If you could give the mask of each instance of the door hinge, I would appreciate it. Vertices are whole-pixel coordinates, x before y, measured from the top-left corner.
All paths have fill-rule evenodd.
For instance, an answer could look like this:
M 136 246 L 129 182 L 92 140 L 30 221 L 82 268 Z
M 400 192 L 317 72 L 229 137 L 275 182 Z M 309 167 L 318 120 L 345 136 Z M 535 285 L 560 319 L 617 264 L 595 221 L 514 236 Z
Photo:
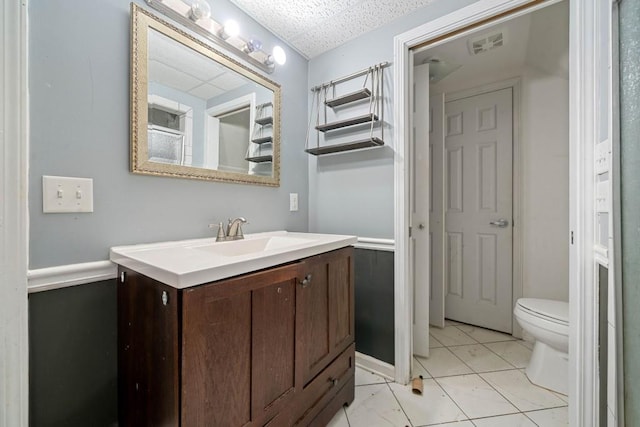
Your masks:
M 412 236 L 412 228 L 410 225 L 409 228 L 408 233 L 410 239 Z
M 570 237 L 571 244 L 574 244 L 574 232 L 572 231 L 571 230 Z

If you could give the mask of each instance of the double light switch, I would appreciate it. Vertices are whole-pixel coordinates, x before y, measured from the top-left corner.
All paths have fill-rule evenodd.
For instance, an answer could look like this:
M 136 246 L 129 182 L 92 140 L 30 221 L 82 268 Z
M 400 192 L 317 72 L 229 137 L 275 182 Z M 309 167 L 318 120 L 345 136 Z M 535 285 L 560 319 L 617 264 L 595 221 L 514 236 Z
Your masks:
M 89 178 L 57 177 L 56 176 L 43 176 L 43 213 L 64 213 L 93 212 L 93 180 Z

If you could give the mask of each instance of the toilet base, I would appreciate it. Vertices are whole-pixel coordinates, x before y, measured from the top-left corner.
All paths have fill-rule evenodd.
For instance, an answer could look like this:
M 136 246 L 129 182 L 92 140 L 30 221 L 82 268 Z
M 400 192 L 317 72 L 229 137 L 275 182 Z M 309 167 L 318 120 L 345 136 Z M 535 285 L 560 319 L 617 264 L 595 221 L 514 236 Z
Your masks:
M 568 354 L 559 351 L 539 341 L 536 341 L 531 359 L 527 368 L 526 373 L 531 382 L 540 386 L 565 395 L 568 395 Z

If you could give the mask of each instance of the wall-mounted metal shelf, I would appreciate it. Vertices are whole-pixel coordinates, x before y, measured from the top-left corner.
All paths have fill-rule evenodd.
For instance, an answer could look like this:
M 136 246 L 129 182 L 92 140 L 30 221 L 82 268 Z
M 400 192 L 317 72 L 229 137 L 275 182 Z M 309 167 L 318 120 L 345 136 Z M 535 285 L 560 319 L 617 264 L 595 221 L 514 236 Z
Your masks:
M 273 140 L 272 136 L 264 136 L 266 137 L 261 137 L 253 139 L 251 141 L 256 144 L 261 144 L 272 143 L 273 141 Z
M 351 118 L 335 122 L 327 123 L 320 125 L 315 127 L 315 129 L 321 132 L 325 132 L 338 129 L 356 125 L 360 124 L 369 123 L 373 121 L 378 121 L 378 116 L 372 113 L 365 115 Z
M 268 117 L 259 118 L 255 120 L 255 124 L 256 123 L 262 126 L 266 125 L 270 125 L 273 124 L 273 118 L 272 116 L 268 116 Z
M 352 74 L 312 88 L 313 98 L 305 151 L 309 154 L 317 156 L 374 147 L 384 146 L 384 118 L 383 69 L 388 66 L 389 62 L 384 62 Z M 311 130 L 316 130 L 316 142 L 315 147 L 309 146 Z M 354 90 L 354 84 L 359 77 L 364 81 L 361 88 Z M 368 136 L 364 138 L 366 129 L 357 125 L 368 125 Z M 331 92 L 332 99 L 327 99 L 327 92 Z M 342 132 L 330 132 L 343 128 Z M 374 136 L 374 132 L 379 132 L 379 136 Z M 355 139 L 352 141 L 345 141 L 345 139 Z M 367 99 L 367 103 L 359 102 Z M 344 107 L 339 109 L 334 110 L 335 107 Z M 363 114 L 367 109 L 369 113 Z
M 273 126 L 274 121 L 273 110 L 273 102 L 266 102 L 255 106 L 254 120 L 255 126 L 249 146 L 248 146 L 245 159 L 250 162 L 257 163 L 261 163 L 272 162 L 273 158 L 273 149 L 268 147 L 263 149 L 264 145 L 273 143 Z
M 340 106 L 357 101 L 366 99 L 371 97 L 371 91 L 367 88 L 363 88 L 359 90 L 325 101 L 325 104 L 330 107 L 333 108 Z
M 311 148 L 304 150 L 308 153 L 316 156 L 321 155 L 335 153 L 360 149 L 367 148 L 383 146 L 384 145 L 384 141 L 377 137 L 373 137 L 373 138 L 345 143 L 340 144 L 336 144 L 319 147 Z
M 261 163 L 272 162 L 273 158 L 272 155 L 265 155 L 261 156 L 248 157 L 244 160 L 250 161 L 248 162 Z

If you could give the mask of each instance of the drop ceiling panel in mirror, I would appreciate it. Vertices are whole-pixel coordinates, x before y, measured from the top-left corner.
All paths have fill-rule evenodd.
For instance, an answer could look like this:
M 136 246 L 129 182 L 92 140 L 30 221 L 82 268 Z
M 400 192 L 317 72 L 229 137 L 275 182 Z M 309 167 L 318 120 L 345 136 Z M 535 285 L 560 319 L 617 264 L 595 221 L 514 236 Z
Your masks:
M 212 48 L 200 40 L 158 18 L 136 5 L 132 5 L 132 171 L 138 173 L 272 185 L 279 185 L 280 86 Z

